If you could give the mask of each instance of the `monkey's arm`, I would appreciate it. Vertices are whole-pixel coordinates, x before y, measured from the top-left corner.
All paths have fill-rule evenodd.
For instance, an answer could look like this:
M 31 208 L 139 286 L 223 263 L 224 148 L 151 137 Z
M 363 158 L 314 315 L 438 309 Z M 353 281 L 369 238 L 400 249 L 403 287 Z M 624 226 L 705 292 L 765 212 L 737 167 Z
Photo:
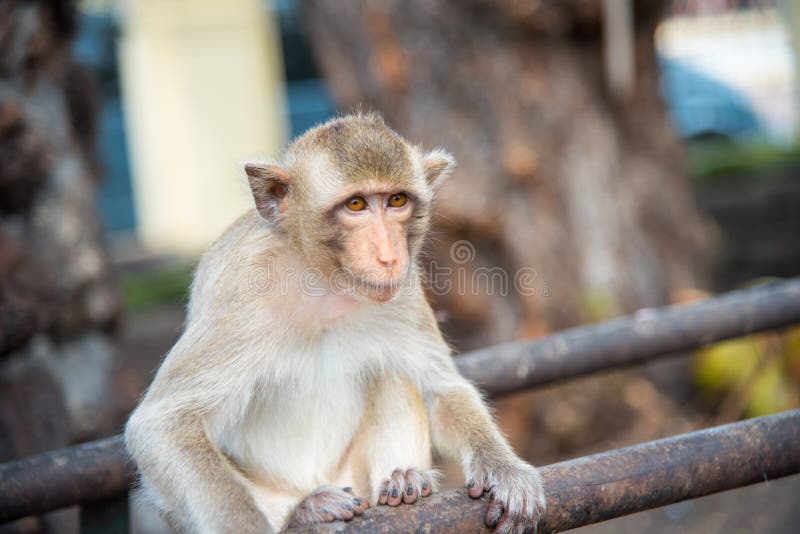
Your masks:
M 125 430 L 126 444 L 149 488 L 154 491 L 157 504 L 167 513 L 167 519 L 182 531 L 205 533 L 238 532 L 263 534 L 274 532 L 266 518 L 257 508 L 247 488 L 248 481 L 244 477 L 210 440 L 207 433 L 206 406 L 195 397 L 187 396 L 186 391 L 203 390 L 184 376 L 168 376 L 169 370 L 161 370 L 144 400 L 131 416 Z
M 486 525 L 496 528 L 495 532 L 510 532 L 519 527 L 530 528 L 534 527 L 545 507 L 545 499 L 541 478 L 537 470 L 516 455 L 497 427 L 477 390 L 457 373 L 453 365 L 449 382 L 429 398 L 432 440 L 433 446 L 438 452 L 461 462 L 471 497 L 478 498 L 486 491 L 491 492 L 492 498 L 486 517 Z

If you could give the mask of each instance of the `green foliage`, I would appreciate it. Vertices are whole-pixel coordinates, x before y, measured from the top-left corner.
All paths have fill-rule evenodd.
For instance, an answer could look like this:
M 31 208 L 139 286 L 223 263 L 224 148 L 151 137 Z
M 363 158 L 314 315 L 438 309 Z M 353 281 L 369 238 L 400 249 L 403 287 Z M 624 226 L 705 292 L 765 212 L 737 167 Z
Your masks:
M 710 183 L 722 177 L 728 179 L 734 175 L 749 178 L 760 170 L 800 165 L 800 140 L 787 147 L 780 146 L 761 140 L 748 143 L 734 143 L 730 141 L 717 140 L 694 141 L 688 145 L 686 154 L 689 174 L 696 183 Z
M 593 323 L 608 320 L 619 315 L 618 307 L 615 298 L 609 291 L 593 288 L 585 291 L 582 296 L 581 307 L 582 318 L 584 323 Z
M 693 363 L 695 383 L 699 389 L 707 398 L 716 400 L 733 407 L 738 416 L 755 417 L 793 408 L 800 407 L 800 327 L 795 327 L 781 333 L 763 333 L 718 343 L 697 351 Z
M 128 273 L 123 274 L 121 281 L 122 298 L 125 309 L 132 311 L 140 311 L 149 309 L 159 305 L 170 303 L 182 303 L 188 299 L 188 292 L 191 284 L 194 265 L 171 265 L 154 270 Z
M 761 371 L 756 373 L 751 387 L 745 415 L 749 417 L 764 415 L 788 409 L 793 407 L 792 398 L 793 385 L 787 380 L 781 361 L 777 359 L 770 359 Z
M 702 349 L 697 352 L 694 366 L 696 384 L 704 391 L 715 393 L 723 392 L 746 385 L 753 375 L 757 368 L 759 359 L 763 352 L 763 342 L 756 335 L 718 343 Z

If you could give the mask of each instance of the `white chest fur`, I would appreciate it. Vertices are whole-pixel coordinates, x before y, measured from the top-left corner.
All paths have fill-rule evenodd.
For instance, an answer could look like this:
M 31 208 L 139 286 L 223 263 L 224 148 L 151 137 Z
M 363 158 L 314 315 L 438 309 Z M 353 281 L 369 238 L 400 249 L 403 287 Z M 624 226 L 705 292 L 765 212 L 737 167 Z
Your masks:
M 329 376 L 325 379 L 312 371 L 305 379 L 285 381 L 281 386 L 264 392 L 254 399 L 238 428 L 231 432 L 219 446 L 232 457 L 245 470 L 253 474 L 260 481 L 305 490 L 310 490 L 326 482 L 326 477 L 335 469 L 357 429 L 363 413 L 366 387 L 354 375 Z
M 440 340 L 420 333 L 418 326 L 404 320 L 414 314 L 397 314 L 381 307 L 357 309 L 336 323 L 336 328 L 326 329 L 309 340 L 307 332 L 297 335 L 286 321 L 275 322 L 269 327 L 271 343 L 266 347 L 255 340 L 247 346 L 254 352 L 247 358 L 253 379 L 230 392 L 227 402 L 240 403 L 235 410 L 225 409 L 218 413 L 239 413 L 238 421 L 211 419 L 208 428 L 211 439 L 247 473 L 259 482 L 307 492 L 330 480 L 357 431 L 361 422 L 370 385 L 386 373 L 405 374 L 412 368 L 416 375 L 407 377 L 416 385 L 436 374 L 435 369 L 426 370 L 434 352 L 446 355 L 447 349 Z M 285 329 L 279 344 L 274 342 L 276 327 Z
M 396 370 L 399 357 L 391 347 L 391 339 L 375 330 L 371 332 L 341 330 L 335 335 L 323 335 L 313 343 L 300 345 L 287 343 L 279 353 L 259 357 L 265 364 L 256 374 L 262 374 L 262 380 L 255 378 L 249 385 L 257 392 L 253 395 L 231 391 L 230 403 L 246 398 L 250 400 L 238 421 L 211 419 L 209 430 L 212 440 L 246 472 L 260 482 L 308 491 L 326 482 L 338 465 L 357 430 L 365 409 L 366 397 L 371 382 L 391 368 Z M 260 386 L 264 383 L 270 383 L 269 388 Z M 219 413 L 232 413 L 230 409 Z

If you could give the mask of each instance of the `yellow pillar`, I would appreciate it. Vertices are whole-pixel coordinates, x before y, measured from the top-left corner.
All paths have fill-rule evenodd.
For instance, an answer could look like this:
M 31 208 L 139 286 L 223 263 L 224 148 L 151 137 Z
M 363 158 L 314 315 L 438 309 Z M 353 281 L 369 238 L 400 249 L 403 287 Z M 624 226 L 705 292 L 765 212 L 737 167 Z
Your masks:
M 795 63 L 795 79 L 800 80 L 800 52 L 800 4 L 795 0 L 782 0 L 781 5 L 785 11 L 786 17 L 782 20 L 789 30 Z M 800 83 L 796 82 L 795 87 L 796 97 L 800 103 Z
M 252 205 L 240 162 L 251 157 L 276 156 L 285 140 L 284 83 L 277 21 L 260 0 L 140 0 L 127 3 L 128 9 L 123 14 L 123 32 L 120 51 L 121 76 L 140 241 L 153 251 L 195 255 L 217 237 L 235 218 Z

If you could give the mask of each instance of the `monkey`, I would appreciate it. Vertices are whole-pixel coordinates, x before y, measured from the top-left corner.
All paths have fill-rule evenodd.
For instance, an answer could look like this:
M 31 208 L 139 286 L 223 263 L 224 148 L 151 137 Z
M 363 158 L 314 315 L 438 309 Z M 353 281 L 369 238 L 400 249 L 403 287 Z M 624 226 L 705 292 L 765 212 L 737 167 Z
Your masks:
M 459 374 L 424 293 L 418 256 L 429 228 L 434 195 L 455 165 L 452 155 L 441 149 L 426 151 L 402 138 L 375 112 L 339 116 L 313 128 L 292 142 L 279 160 L 252 160 L 243 166 L 255 205 L 224 232 L 199 260 L 191 288 L 184 331 L 166 357 L 125 428 L 125 442 L 141 477 L 136 506 L 158 511 L 167 526 L 181 532 L 271 532 L 284 528 L 351 519 L 373 506 L 413 505 L 436 490 L 437 474 L 432 463 L 433 453 L 460 461 L 472 499 L 491 494 L 484 523 L 500 533 L 534 529 L 546 505 L 540 472 L 517 456 L 500 431 L 477 388 Z

